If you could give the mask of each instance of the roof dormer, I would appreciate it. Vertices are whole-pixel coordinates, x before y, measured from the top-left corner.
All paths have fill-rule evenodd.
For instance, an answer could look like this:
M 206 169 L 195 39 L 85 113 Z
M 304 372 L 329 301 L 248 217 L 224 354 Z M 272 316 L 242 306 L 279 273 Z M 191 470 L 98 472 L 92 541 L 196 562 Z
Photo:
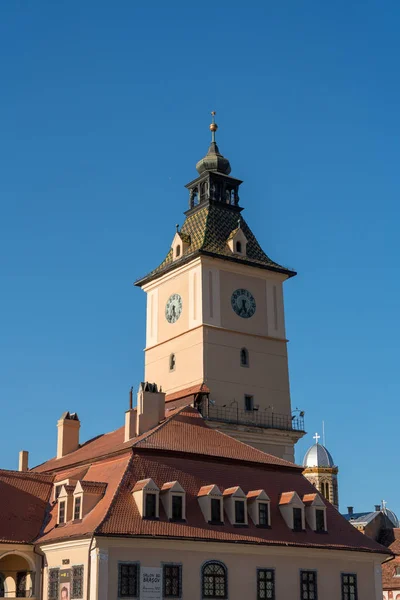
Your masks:
M 182 256 L 190 245 L 190 236 L 179 231 L 177 225 L 177 230 L 172 242 L 171 247 L 173 254 L 173 260 L 176 260 L 182 257 Z
M 184 521 L 186 518 L 186 504 L 185 497 L 186 495 L 184 490 L 177 480 L 172 482 L 168 482 L 163 485 L 161 489 L 160 495 L 163 506 L 168 519 L 171 521 Z
M 270 500 L 268 496 L 263 489 L 255 490 L 248 492 L 247 496 L 247 500 L 248 512 L 254 524 L 258 527 L 271 527 L 270 510 Z
M 223 524 L 223 496 L 218 486 L 212 484 L 207 486 L 203 486 L 199 491 L 198 496 L 198 501 L 204 517 L 206 521 L 211 524 Z
M 241 220 L 239 216 L 238 227 L 234 230 L 233 230 L 228 238 L 227 242 L 229 247 L 231 251 L 234 255 L 242 256 L 246 256 L 247 243 L 248 243 L 247 239 L 241 227 Z
M 279 502 L 279 509 L 288 527 L 296 532 L 305 530 L 305 522 L 304 505 L 298 494 L 294 491 L 282 493 Z
M 61 525 L 71 520 L 72 519 L 73 501 L 73 496 L 74 486 L 64 484 L 62 487 L 57 500 L 57 524 Z
M 151 519 L 159 519 L 159 495 L 160 491 L 159 488 L 151 478 L 148 479 L 140 480 L 135 485 L 132 491 L 133 496 L 140 514 L 142 518 Z
M 79 520 L 85 517 L 96 505 L 103 496 L 107 487 L 107 483 L 81 480 L 76 485 L 73 494 L 74 499 L 73 514 L 73 520 Z
M 326 507 L 322 499 L 319 494 L 315 493 L 303 495 L 303 501 L 305 508 L 305 517 L 308 525 L 313 531 L 320 532 L 327 532 L 326 511 Z
M 224 508 L 229 520 L 234 525 L 248 525 L 247 508 L 247 498 L 243 491 L 238 485 L 224 490 L 223 494 Z

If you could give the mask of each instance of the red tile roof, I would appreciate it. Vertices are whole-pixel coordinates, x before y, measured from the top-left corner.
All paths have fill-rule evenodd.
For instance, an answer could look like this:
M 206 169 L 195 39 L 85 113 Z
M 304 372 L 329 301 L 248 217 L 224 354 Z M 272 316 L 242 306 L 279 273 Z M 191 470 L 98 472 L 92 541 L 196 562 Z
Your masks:
M 316 493 L 311 493 L 303 496 L 302 500 L 305 505 L 310 504 L 317 498 L 318 494 Z
M 200 393 L 205 394 L 210 393 L 210 389 L 203 383 L 202 384 L 198 384 L 167 395 L 166 396 L 166 403 L 174 402 L 174 401 L 179 399 L 186 398 L 190 399 L 191 396 L 195 396 Z
M 40 533 L 46 515 L 46 511 L 53 484 L 53 477 L 49 475 L 44 475 L 28 472 L 20 472 L 0 470 L 0 541 L 7 542 L 28 543 L 34 540 Z
M 231 496 L 236 493 L 239 489 L 239 486 L 233 486 L 235 487 L 228 488 L 224 490 L 223 495 L 224 496 Z
M 390 544 L 389 549 L 396 557 L 392 560 L 387 562 L 382 565 L 382 580 L 383 590 L 400 590 L 400 577 L 397 575 L 396 577 L 396 568 L 400 569 L 400 529 L 396 528 L 390 531 L 394 538 L 394 541 Z
M 265 490 L 260 489 L 259 490 L 255 490 L 249 491 L 247 494 L 247 498 L 249 499 L 256 498 Z
M 207 495 L 216 487 L 215 484 L 211 484 L 211 485 L 202 486 L 199 490 L 197 496 L 198 497 L 202 497 Z
M 289 504 L 293 499 L 295 495 L 295 492 L 293 491 L 291 492 L 286 492 L 282 493 L 280 498 L 279 503 L 281 505 Z

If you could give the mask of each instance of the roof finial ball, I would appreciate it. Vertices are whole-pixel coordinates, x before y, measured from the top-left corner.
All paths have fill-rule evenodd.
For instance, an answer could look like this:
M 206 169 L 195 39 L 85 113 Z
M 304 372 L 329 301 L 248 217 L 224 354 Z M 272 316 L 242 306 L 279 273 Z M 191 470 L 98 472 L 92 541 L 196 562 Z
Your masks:
M 211 132 L 212 132 L 212 142 L 215 142 L 215 132 L 217 131 L 218 127 L 219 126 L 215 123 L 215 119 L 216 111 L 212 111 L 211 113 L 212 117 L 212 122 L 209 127 Z

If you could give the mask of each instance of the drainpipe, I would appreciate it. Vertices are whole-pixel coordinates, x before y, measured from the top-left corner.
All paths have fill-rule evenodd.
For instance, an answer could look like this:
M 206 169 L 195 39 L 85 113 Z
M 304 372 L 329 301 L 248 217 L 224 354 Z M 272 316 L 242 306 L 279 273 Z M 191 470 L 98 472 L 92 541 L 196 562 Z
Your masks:
M 88 552 L 88 565 L 87 586 L 87 592 L 86 597 L 87 595 L 87 600 L 90 600 L 90 594 L 91 574 L 91 552 L 94 539 L 94 532 L 91 537 L 91 539 Z

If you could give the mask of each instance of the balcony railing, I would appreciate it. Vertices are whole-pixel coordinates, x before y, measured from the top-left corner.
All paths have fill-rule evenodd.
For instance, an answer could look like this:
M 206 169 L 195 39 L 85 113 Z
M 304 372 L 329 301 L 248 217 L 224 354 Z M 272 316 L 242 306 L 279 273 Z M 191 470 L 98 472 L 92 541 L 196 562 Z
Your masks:
M 253 427 L 258 427 L 268 429 L 274 429 L 304 432 L 304 418 L 299 415 L 290 416 L 273 412 L 269 409 L 265 410 L 244 410 L 234 406 L 223 406 L 213 405 L 211 401 L 206 400 L 198 407 L 204 419 L 208 420 Z

